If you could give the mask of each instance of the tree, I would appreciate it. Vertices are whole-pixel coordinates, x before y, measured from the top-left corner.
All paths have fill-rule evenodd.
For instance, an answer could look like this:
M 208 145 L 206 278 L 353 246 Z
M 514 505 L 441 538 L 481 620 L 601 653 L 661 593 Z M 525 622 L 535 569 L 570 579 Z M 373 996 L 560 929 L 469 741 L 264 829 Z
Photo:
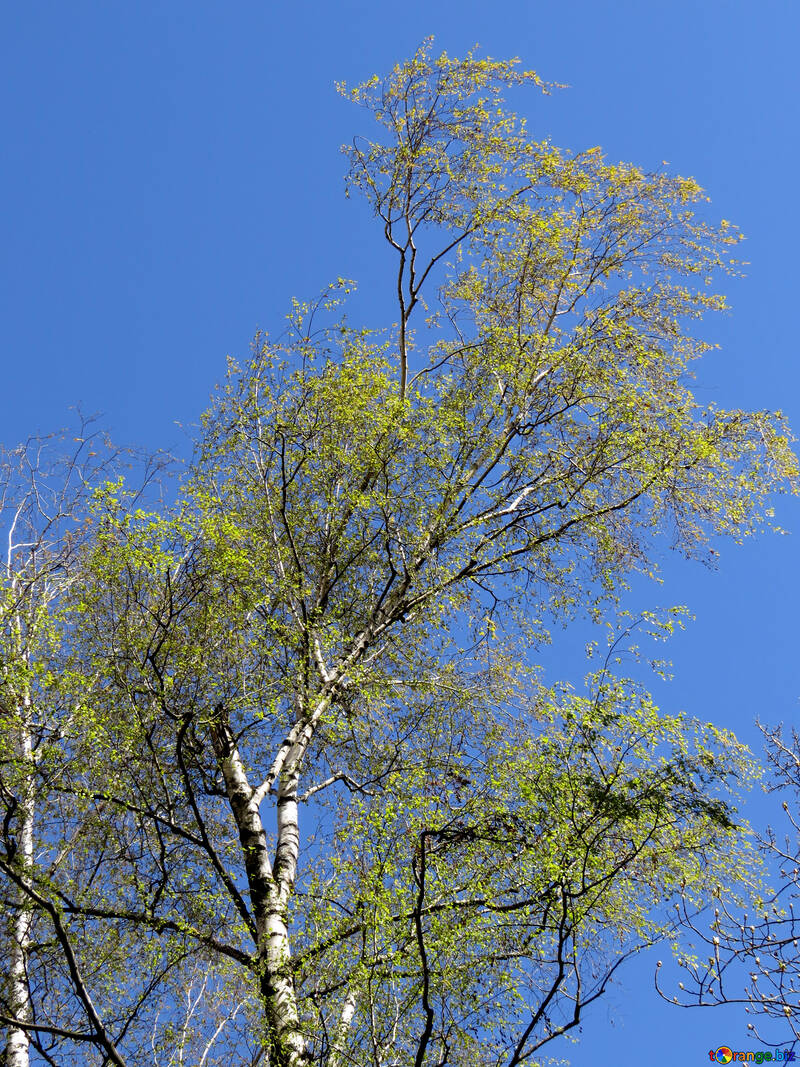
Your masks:
M 69 714 L 51 669 L 62 635 L 60 614 L 63 598 L 76 577 L 80 555 L 88 535 L 87 520 L 88 486 L 107 477 L 120 457 L 89 419 L 80 418 L 76 436 L 33 437 L 14 451 L 0 453 L 0 520 L 5 546 L 0 593 L 0 798 L 5 855 L 0 858 L 0 870 L 5 875 L 3 953 L 7 963 L 0 992 L 0 1006 L 7 1028 L 6 1067 L 28 1067 L 31 1031 L 35 1032 L 35 986 L 43 958 L 49 958 L 38 943 L 36 915 L 29 877 L 35 863 L 43 858 L 37 847 L 44 837 L 54 838 L 48 823 L 52 813 L 41 779 L 47 779 L 51 747 L 69 726 Z M 62 860 L 67 847 L 62 840 L 56 848 Z M 61 933 L 55 916 L 56 938 Z
M 528 138 L 524 123 L 505 110 L 500 91 L 539 80 L 510 63 L 434 56 L 428 43 L 414 58 L 351 92 L 384 127 L 384 141 L 356 141 L 350 152 L 351 188 L 364 192 L 397 259 L 398 323 L 382 334 L 351 327 L 338 306 L 350 285 L 341 280 L 312 305 L 295 304 L 282 340 L 258 339 L 246 367 L 233 366 L 205 419 L 195 461 L 173 507 L 144 511 L 118 482 L 98 489 L 79 581 L 71 587 L 58 677 L 80 726 L 63 747 L 55 788 L 65 840 L 81 840 L 69 875 L 33 860 L 26 865 L 30 907 L 53 906 L 70 945 L 133 951 L 140 967 L 114 984 L 92 976 L 96 1022 L 76 1035 L 40 1001 L 35 1025 L 19 1011 L 6 1016 L 25 1033 L 48 1026 L 60 1055 L 83 1039 L 102 1061 L 123 1062 L 149 1043 L 165 1061 L 181 1027 L 174 990 L 202 970 L 216 1007 L 201 1019 L 190 997 L 197 1060 L 297 1065 L 522 1063 L 575 1026 L 624 958 L 673 928 L 664 906 L 682 892 L 701 906 L 718 882 L 749 875 L 728 860 L 739 839 L 726 779 L 748 756 L 728 733 L 680 716 L 661 715 L 638 683 L 614 672 L 615 652 L 582 691 L 545 685 L 531 665 L 554 618 L 611 613 L 631 571 L 652 572 L 661 543 L 702 558 L 710 535 L 746 536 L 763 523 L 770 495 L 796 476 L 796 464 L 779 416 L 701 408 L 688 388 L 688 362 L 709 347 L 687 332 L 693 321 L 725 304 L 709 285 L 714 271 L 728 269 L 737 231 L 694 214 L 703 197 L 694 181 L 607 163 L 598 148 L 575 156 Z M 434 290 L 441 307 L 412 333 L 412 316 Z M 76 996 L 75 976 L 62 969 L 63 998 Z M 4 873 L 17 871 L 7 847 Z
M 719 901 L 707 929 L 687 907 L 682 908 L 682 920 L 692 939 L 692 951 L 677 961 L 681 969 L 680 996 L 666 994 L 657 975 L 656 986 L 662 996 L 685 1007 L 707 1007 L 740 1003 L 754 1019 L 746 1025 L 758 1040 L 769 1045 L 795 1048 L 800 1036 L 798 1017 L 800 1013 L 800 917 L 795 913 L 800 895 L 800 828 L 796 817 L 800 798 L 800 737 L 794 729 L 787 739 L 781 727 L 771 728 L 761 727 L 765 739 L 770 792 L 783 794 L 782 809 L 788 822 L 787 832 L 780 836 L 770 827 L 758 842 L 769 864 L 769 879 L 777 878 L 778 888 L 765 891 L 748 914 Z

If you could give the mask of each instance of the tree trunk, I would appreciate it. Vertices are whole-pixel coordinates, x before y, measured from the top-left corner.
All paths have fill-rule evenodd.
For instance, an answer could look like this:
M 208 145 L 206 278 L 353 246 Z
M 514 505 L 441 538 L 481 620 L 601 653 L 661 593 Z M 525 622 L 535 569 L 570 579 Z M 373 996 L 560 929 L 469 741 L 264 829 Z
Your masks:
M 27 971 L 27 959 L 31 933 L 32 912 L 25 894 L 20 889 L 16 895 L 17 910 L 12 925 L 9 959 L 9 1004 L 12 1016 L 21 1022 L 31 1021 L 32 1016 Z M 14 859 L 27 871 L 33 863 L 33 839 L 34 805 L 32 775 L 26 771 L 32 767 L 33 757 L 31 738 L 27 723 L 28 701 L 26 697 L 22 711 L 22 724 L 20 729 L 18 753 L 24 776 L 20 801 L 20 814 L 17 829 L 17 851 Z M 23 1027 L 10 1025 L 8 1029 L 5 1061 L 6 1067 L 29 1067 L 29 1036 Z
M 265 926 L 265 938 L 259 945 L 259 956 L 264 968 L 261 983 L 270 1035 L 270 1065 L 276 1067 L 304 1067 L 309 1062 L 305 1039 L 301 1029 L 294 982 L 288 968 L 290 953 L 288 933 L 284 918 L 277 909 L 268 914 Z
M 270 1067 L 304 1067 L 308 1062 L 306 1043 L 301 1030 L 294 983 L 288 965 L 291 956 L 287 924 L 288 902 L 294 881 L 297 853 L 297 810 L 296 775 L 283 775 L 278 797 L 278 844 L 273 872 L 256 792 L 250 784 L 229 726 L 221 716 L 212 730 L 212 741 L 222 770 L 229 802 L 237 827 L 243 854 L 256 933 L 261 990 L 270 1039 Z
M 355 990 L 350 989 L 345 999 L 338 1024 L 331 1045 L 327 1067 L 342 1067 L 346 1062 L 345 1058 L 347 1037 L 356 1008 Z

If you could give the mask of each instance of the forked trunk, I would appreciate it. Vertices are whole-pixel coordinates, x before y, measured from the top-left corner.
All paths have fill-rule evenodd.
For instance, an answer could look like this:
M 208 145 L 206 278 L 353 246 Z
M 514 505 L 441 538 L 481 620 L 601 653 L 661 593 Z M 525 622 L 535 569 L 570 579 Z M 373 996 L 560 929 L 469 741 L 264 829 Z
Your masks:
M 261 990 L 270 1038 L 270 1067 L 302 1067 L 308 1063 L 306 1043 L 301 1030 L 295 988 L 289 968 L 290 949 L 287 925 L 288 902 L 293 884 L 297 853 L 296 779 L 284 777 L 278 796 L 278 846 L 273 870 L 256 792 L 251 786 L 230 729 L 222 714 L 212 730 L 212 740 L 222 770 L 229 802 L 238 830 L 248 882 L 252 913 L 255 922 Z

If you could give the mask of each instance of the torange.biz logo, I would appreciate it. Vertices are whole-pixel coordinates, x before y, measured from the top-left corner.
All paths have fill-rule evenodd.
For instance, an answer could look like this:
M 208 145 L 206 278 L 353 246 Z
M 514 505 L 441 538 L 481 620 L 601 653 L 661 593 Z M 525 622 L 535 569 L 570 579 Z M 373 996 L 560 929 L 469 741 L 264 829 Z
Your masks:
M 796 1062 L 794 1050 L 790 1048 L 759 1051 L 736 1051 L 727 1046 L 721 1046 L 715 1050 L 709 1050 L 709 1057 L 710 1061 L 722 1064 L 727 1064 L 739 1062 L 751 1062 L 757 1064 L 777 1062 L 789 1063 Z

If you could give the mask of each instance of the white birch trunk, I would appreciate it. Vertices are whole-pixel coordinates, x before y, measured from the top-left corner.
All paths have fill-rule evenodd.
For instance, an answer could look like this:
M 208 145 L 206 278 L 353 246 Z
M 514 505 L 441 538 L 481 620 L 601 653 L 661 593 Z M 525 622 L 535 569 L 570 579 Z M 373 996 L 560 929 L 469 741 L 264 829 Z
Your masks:
M 9 959 L 9 1004 L 12 1016 L 22 1022 L 30 1021 L 32 1017 L 30 994 L 27 972 L 27 960 L 31 934 L 32 912 L 25 894 L 20 890 L 17 894 L 17 909 L 12 926 Z M 29 869 L 33 861 L 34 800 L 32 774 L 26 772 L 29 767 L 32 773 L 33 755 L 30 732 L 28 726 L 29 700 L 26 695 L 22 709 L 18 754 L 25 778 L 22 787 L 23 795 L 20 799 L 20 816 L 17 828 L 17 849 L 16 858 L 25 869 Z M 23 1027 L 10 1025 L 7 1032 L 6 1067 L 29 1067 L 29 1036 Z
M 283 771 L 278 793 L 278 840 L 274 869 L 269 856 L 267 839 L 259 809 L 259 797 L 248 781 L 245 769 L 227 724 L 218 723 L 211 734 L 221 767 L 231 808 L 237 825 L 244 858 L 257 937 L 257 951 L 261 970 L 260 985 L 271 1038 L 270 1067 L 303 1067 L 309 1060 L 301 1028 L 294 984 L 289 970 L 290 948 L 287 924 L 289 899 L 293 887 L 297 861 L 297 779 L 295 773 Z
M 355 1011 L 356 1005 L 355 994 L 351 987 L 346 996 L 331 1046 L 327 1067 L 344 1067 L 347 1037 Z

